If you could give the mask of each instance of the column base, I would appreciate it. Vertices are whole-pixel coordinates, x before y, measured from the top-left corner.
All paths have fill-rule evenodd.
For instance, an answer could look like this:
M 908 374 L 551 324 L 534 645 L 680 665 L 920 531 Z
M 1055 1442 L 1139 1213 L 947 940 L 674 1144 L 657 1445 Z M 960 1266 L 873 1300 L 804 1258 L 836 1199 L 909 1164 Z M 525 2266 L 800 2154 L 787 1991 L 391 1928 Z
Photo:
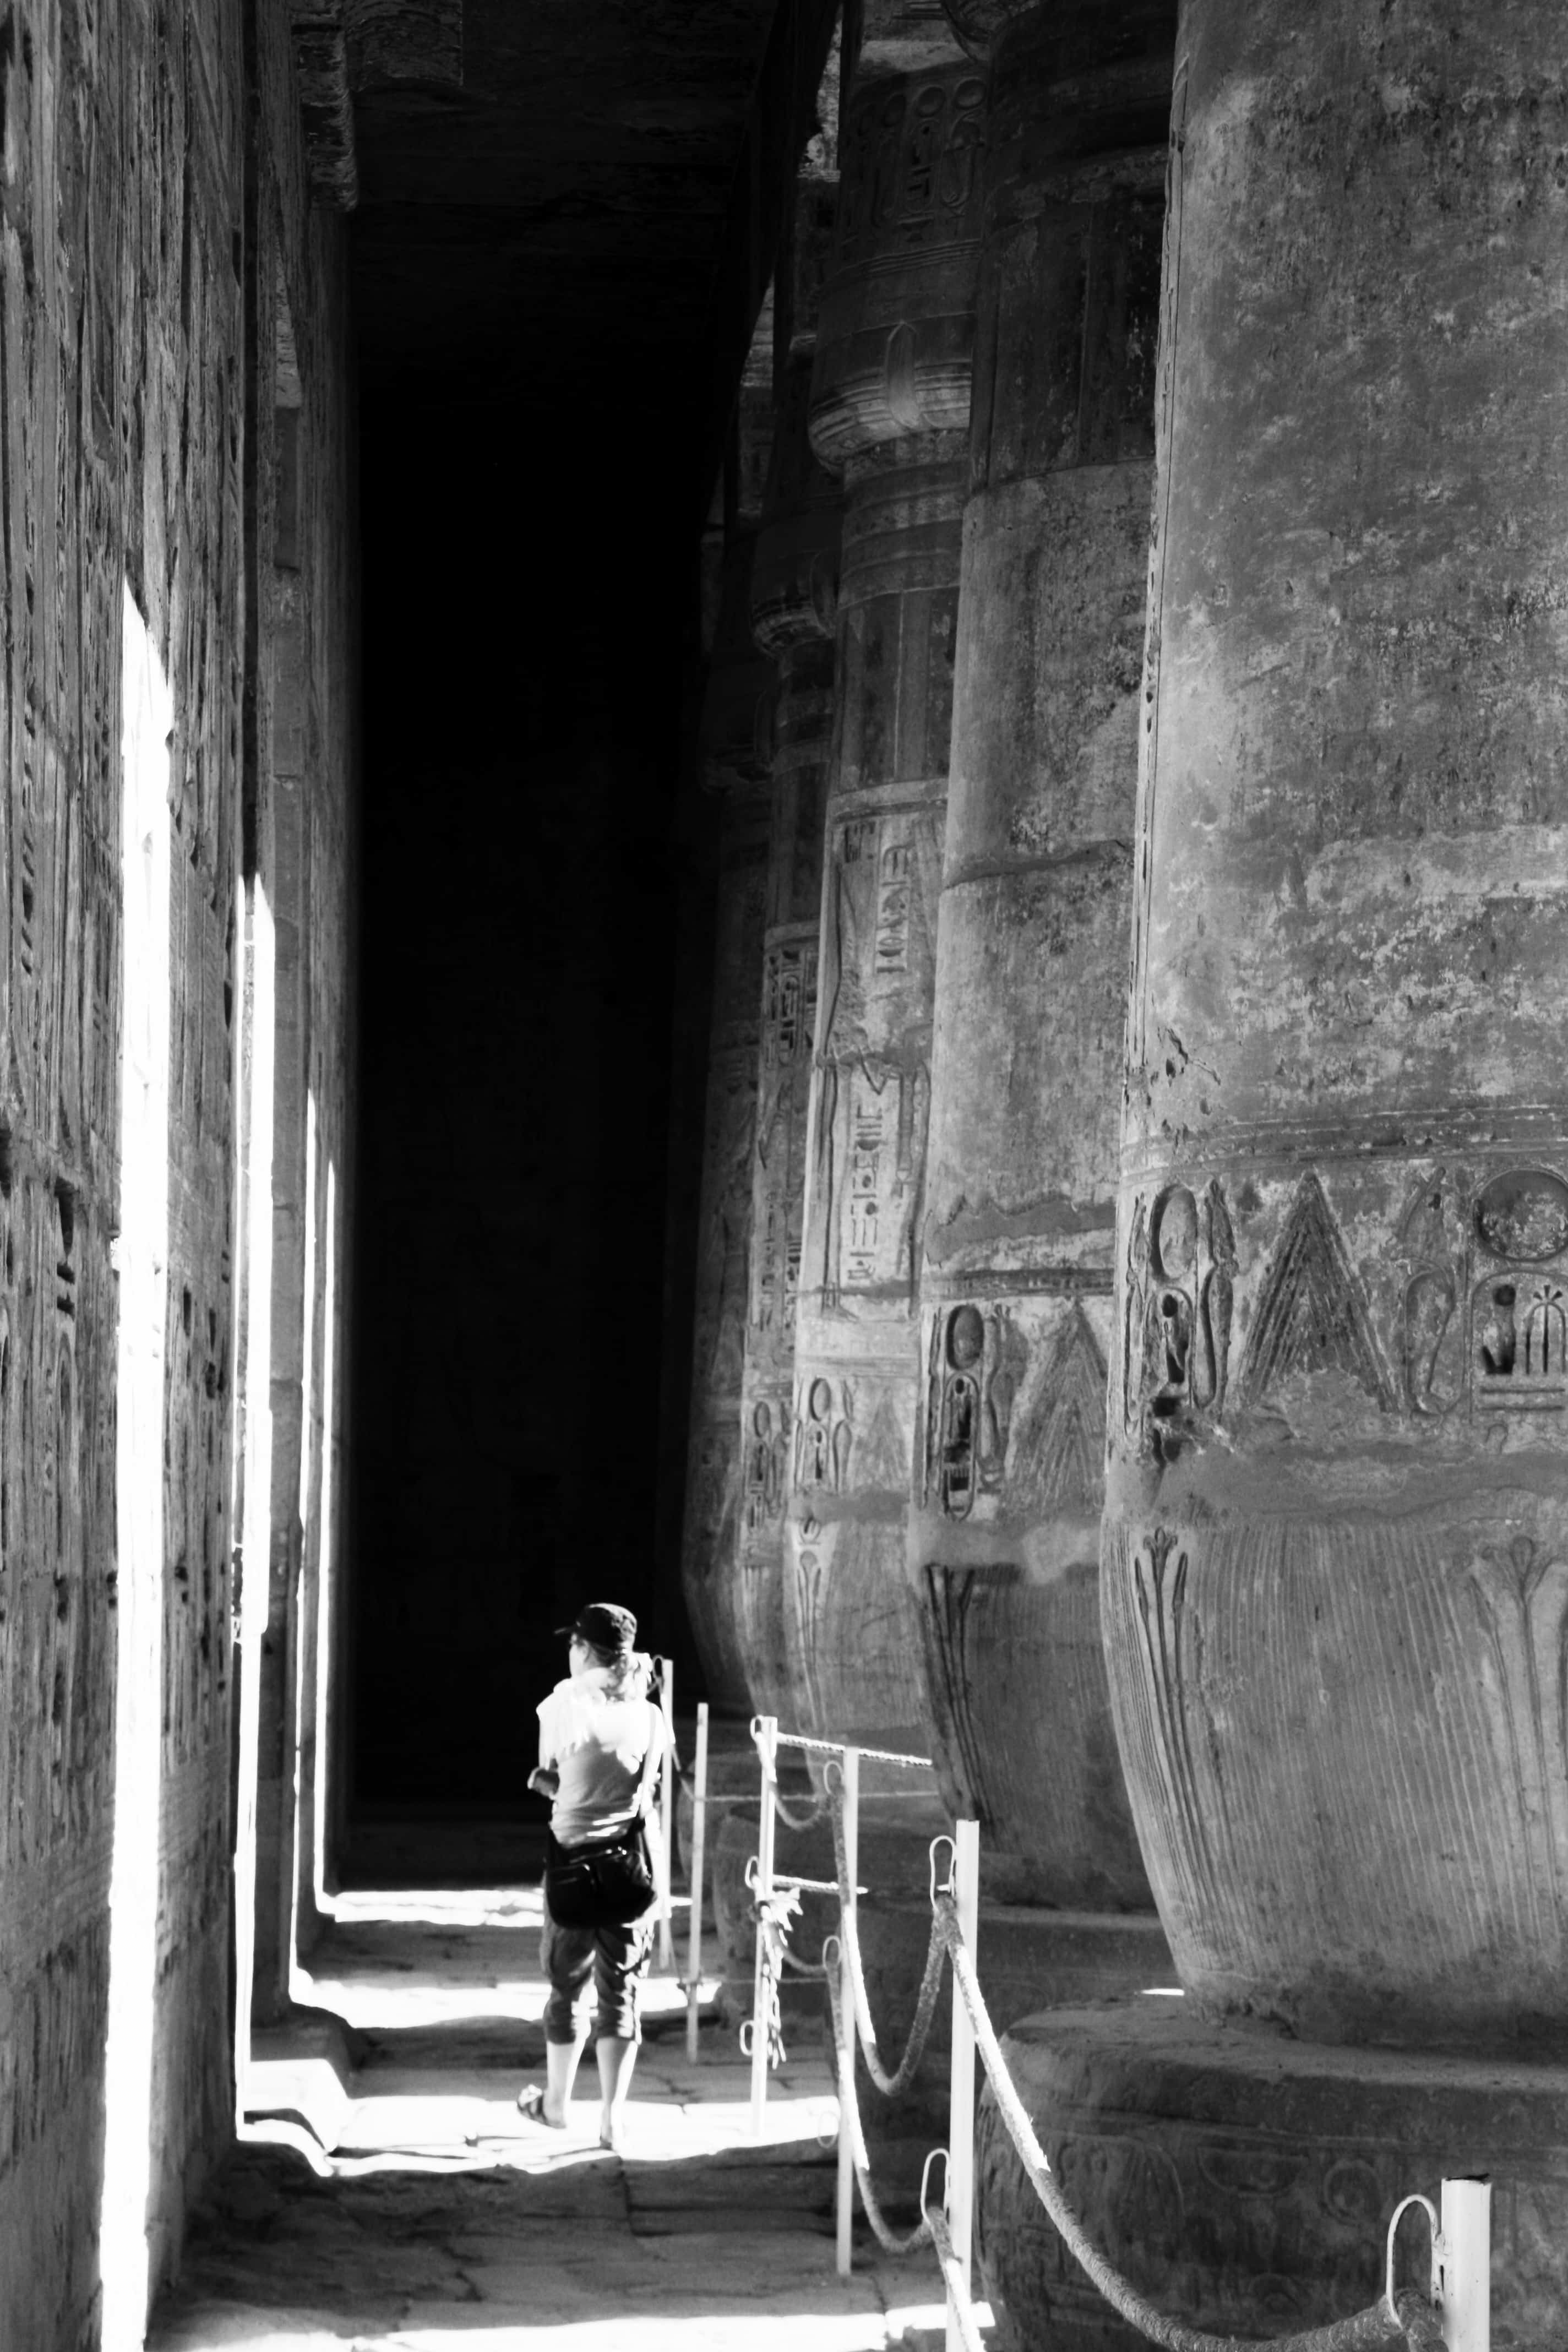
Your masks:
M 988 2009 L 998 2032 L 1043 2004 L 1109 2000 L 1175 1980 L 1163 1931 L 1155 1913 L 1105 1914 L 985 1904 L 981 1910 L 977 1965 Z M 859 2070 L 860 2103 L 874 2179 L 898 2200 L 915 2196 L 926 2150 L 948 2139 L 952 1995 L 949 1975 L 942 1986 L 922 2063 L 910 2090 L 895 2102 L 886 2098 Z M 873 1894 L 859 1914 L 859 1934 L 868 2000 L 885 2064 L 900 2057 L 915 2011 L 932 1917 L 929 1899 L 876 1900 Z
M 1436 2200 L 1441 2178 L 1486 2173 L 1493 2179 L 1492 2343 L 1502 2352 L 1544 2352 L 1568 2331 L 1568 2066 L 1487 2062 L 1301 2043 L 1263 2024 L 1205 2024 L 1177 1997 L 1151 1995 L 1103 2010 L 1060 2011 L 1022 2018 L 1003 2038 L 1006 2061 L 1066 2196 L 1096 2244 L 1163 2313 L 1195 2327 L 1244 2336 L 1285 2335 L 1363 2309 L 1381 2290 L 1386 2225 L 1397 2201 L 1416 2189 Z M 993 2103 L 982 2105 L 977 2142 L 977 2244 L 1004 2352 L 1049 2341 L 1054 2352 L 1131 2352 L 1142 2340 L 1111 2314 L 1061 2244 L 1017 2161 Z M 1425 2277 L 1425 2223 L 1412 2229 L 1406 2278 Z

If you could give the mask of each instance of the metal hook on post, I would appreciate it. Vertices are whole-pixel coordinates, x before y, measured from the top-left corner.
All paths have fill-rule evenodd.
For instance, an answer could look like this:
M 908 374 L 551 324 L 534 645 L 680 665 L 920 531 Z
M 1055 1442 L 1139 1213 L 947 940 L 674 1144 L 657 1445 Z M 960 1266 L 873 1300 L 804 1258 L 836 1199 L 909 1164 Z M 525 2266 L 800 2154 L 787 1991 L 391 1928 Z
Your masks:
M 1414 2193 L 1404 2198 L 1396 2207 L 1388 2225 L 1385 2251 L 1384 2303 L 1389 2316 L 1398 2325 L 1394 2282 L 1395 2237 L 1399 2221 L 1405 2211 L 1414 2207 L 1423 2208 L 1429 2221 L 1431 2238 L 1430 2300 L 1436 2307 L 1440 2300 L 1441 2284 L 1440 2264 L 1443 2243 L 1441 2225 L 1437 2210 L 1425 2194 Z
M 956 1860 L 956 1846 L 953 1839 L 946 1834 L 940 1834 L 930 1843 L 930 1891 L 933 1907 L 938 1895 L 953 1895 L 953 1874 Z M 938 1883 L 938 1849 L 943 1847 L 947 1848 L 946 1877 Z

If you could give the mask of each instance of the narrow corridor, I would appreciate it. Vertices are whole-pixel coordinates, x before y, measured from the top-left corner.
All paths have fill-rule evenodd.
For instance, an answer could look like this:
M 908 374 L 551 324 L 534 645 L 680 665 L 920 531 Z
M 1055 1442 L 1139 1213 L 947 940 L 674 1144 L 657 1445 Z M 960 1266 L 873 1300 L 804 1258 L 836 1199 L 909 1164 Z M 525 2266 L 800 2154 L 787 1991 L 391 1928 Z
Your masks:
M 652 1979 L 624 2160 L 595 2145 L 596 2100 L 579 2096 L 573 2133 L 561 2138 L 519 2117 L 514 2095 L 543 2065 L 537 1887 L 478 1891 L 345 1896 L 297 1995 L 318 2013 L 315 2021 L 258 2034 L 250 2097 L 279 2111 L 232 2153 L 195 2221 L 178 2288 L 157 2307 L 148 2352 L 517 2352 L 538 2346 L 573 2352 L 879 2352 L 899 2345 L 933 2352 L 943 2339 L 937 2275 L 930 2253 L 892 2263 L 858 2242 L 853 2281 L 834 2275 L 835 2101 L 818 2032 L 799 2032 L 771 2086 L 767 2144 L 751 2141 L 748 2073 L 732 2031 L 705 2011 L 697 2065 L 686 2058 L 683 1994 L 667 1973 Z

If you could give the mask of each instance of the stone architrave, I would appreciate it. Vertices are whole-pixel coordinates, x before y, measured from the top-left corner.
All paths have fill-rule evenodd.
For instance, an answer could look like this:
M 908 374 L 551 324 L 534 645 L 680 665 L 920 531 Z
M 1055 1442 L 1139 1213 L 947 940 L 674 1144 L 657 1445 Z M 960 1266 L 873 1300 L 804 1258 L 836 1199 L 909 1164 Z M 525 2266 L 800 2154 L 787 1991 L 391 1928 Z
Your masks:
M 833 720 L 834 644 L 842 492 L 812 452 L 806 426 L 816 318 L 808 296 L 830 234 L 837 180 L 816 174 L 800 180 L 796 208 L 795 333 L 783 372 L 767 497 L 752 578 L 752 616 L 756 643 L 778 665 L 773 751 L 773 818 L 768 865 L 742 1425 L 742 1465 L 739 1533 L 740 1608 L 747 1676 L 755 1705 L 792 1724 L 800 1711 L 786 1664 L 784 1513 L 791 1455 L 795 1328 L 816 992 L 824 820 Z
M 1158 434 L 1102 1585 L 1108 1660 L 1134 1816 L 1188 2000 L 1163 2021 L 1036 2021 L 1046 2137 L 1069 2141 L 1091 2231 L 1182 2319 L 1296 2327 L 1370 2301 L 1394 2191 L 1481 2170 L 1500 2184 L 1491 2325 L 1502 2342 L 1554 2343 L 1568 2326 L 1568 2182 L 1549 2117 L 1568 2093 L 1568 1127 L 1562 1038 L 1568 933 L 1568 708 L 1562 696 L 1568 443 L 1568 102 L 1560 12 L 1539 0 L 1479 11 L 1440 0 L 1375 13 L 1349 1 L 1186 0 L 1177 50 L 1158 387 Z M 1012 2236 L 1031 2322 L 1051 2291 Z
M 867 26 L 847 108 L 834 254 L 823 298 L 812 398 L 812 441 L 821 460 L 845 478 L 831 794 L 826 817 L 818 1007 L 800 1288 L 788 1521 L 787 1631 L 791 1677 L 807 1723 L 824 1734 L 929 1754 L 917 1622 L 903 1567 L 919 1377 L 917 1250 L 924 1183 L 936 904 L 945 809 L 980 205 L 983 77 L 946 35 L 912 9 Z
M 987 101 L 986 194 L 946 843 L 941 904 L 922 1271 L 922 1397 L 909 1548 L 944 1783 L 952 1805 L 981 1820 L 987 1887 L 1019 1901 L 1115 1908 L 1150 1905 L 1116 1748 L 1097 1612 L 1107 1363 L 1111 1343 L 1116 1173 L 1153 424 L 1154 358 L 1174 0 L 1124 0 L 1122 6 L 997 6 Z
M 739 1606 L 737 1545 L 742 1487 L 742 1386 L 752 1224 L 752 1169 L 756 1118 L 758 1045 L 769 832 L 768 748 L 772 669 L 751 641 L 748 598 L 756 532 L 750 520 L 731 532 L 724 555 L 718 618 L 700 744 L 704 785 L 722 796 L 717 895 L 714 975 L 700 1199 L 689 1464 L 682 1551 L 682 1591 L 712 1706 L 722 1714 L 746 1715 L 751 1704 Z

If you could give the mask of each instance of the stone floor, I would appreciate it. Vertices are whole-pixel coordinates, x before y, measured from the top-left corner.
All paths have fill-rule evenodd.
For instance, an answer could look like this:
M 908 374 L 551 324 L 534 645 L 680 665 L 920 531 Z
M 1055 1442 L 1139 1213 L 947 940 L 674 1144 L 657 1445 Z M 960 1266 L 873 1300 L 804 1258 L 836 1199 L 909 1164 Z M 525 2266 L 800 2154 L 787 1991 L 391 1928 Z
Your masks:
M 854 2277 L 836 2277 L 833 2237 L 836 2104 L 822 2048 L 800 2044 L 771 2083 L 765 2140 L 750 2134 L 749 2071 L 731 2033 L 706 2016 L 695 2065 L 686 2056 L 683 1998 L 669 1974 L 655 1974 L 623 2158 L 597 2148 L 595 2100 L 580 2099 L 574 2132 L 560 2137 L 517 2116 L 516 2088 L 542 2071 L 536 1889 L 341 1898 L 337 1922 L 295 1995 L 317 2013 L 288 2032 L 258 2035 L 247 2105 L 258 2114 L 216 2183 L 188 2243 L 181 2282 L 157 2309 L 148 2352 L 878 2352 L 899 2345 L 932 2352 L 943 2340 L 938 2274 L 931 2252 L 891 2263 L 858 2230 Z

